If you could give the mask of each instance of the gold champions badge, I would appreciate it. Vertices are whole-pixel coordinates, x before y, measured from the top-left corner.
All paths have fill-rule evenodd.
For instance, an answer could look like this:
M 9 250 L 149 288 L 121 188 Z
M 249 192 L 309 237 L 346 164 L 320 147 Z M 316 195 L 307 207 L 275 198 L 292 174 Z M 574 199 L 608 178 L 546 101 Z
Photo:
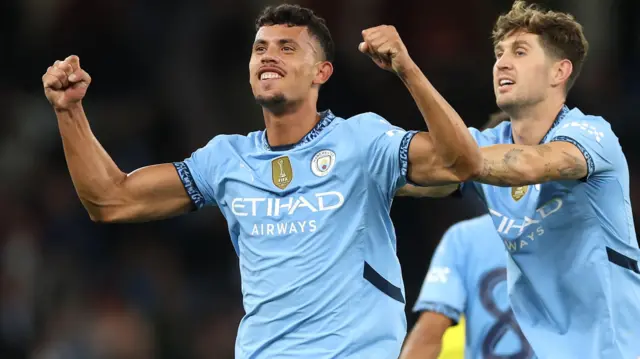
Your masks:
M 293 178 L 293 173 L 291 163 L 288 157 L 286 156 L 272 160 L 272 179 L 275 186 L 281 189 L 285 189 L 291 182 Z
M 511 188 L 511 192 L 512 198 L 516 201 L 518 201 L 523 198 L 526 194 L 529 186 L 523 186 L 519 187 L 513 187 Z

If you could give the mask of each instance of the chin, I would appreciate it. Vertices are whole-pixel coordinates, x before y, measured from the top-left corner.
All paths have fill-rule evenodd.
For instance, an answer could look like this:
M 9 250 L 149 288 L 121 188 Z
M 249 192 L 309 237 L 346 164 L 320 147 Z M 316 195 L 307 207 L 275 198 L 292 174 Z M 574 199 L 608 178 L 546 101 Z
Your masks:
M 255 97 L 256 102 L 262 107 L 274 113 L 280 113 L 285 111 L 287 107 L 288 101 L 284 94 L 280 93 L 265 95 L 259 95 Z
M 496 103 L 497 107 L 504 111 L 514 108 L 518 106 L 518 102 L 515 99 L 506 97 L 500 97 L 496 99 Z

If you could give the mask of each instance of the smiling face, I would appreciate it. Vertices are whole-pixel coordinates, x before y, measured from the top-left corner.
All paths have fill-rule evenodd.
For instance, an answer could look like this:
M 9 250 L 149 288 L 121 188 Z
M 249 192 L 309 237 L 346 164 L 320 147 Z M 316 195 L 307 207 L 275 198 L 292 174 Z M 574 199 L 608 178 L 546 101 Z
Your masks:
M 315 91 L 317 96 L 318 86 L 327 81 L 332 72 L 332 65 L 328 62 L 323 60 L 323 54 L 319 43 L 304 26 L 271 25 L 260 27 L 256 34 L 249 66 L 250 82 L 253 94 L 257 102 L 262 106 L 270 110 L 282 109 L 305 100 Z

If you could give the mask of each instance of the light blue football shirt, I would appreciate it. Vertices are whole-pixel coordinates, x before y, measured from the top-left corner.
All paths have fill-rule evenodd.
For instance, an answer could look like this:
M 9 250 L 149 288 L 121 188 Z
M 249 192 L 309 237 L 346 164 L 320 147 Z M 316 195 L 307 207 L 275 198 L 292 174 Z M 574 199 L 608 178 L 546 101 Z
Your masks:
M 509 358 L 529 359 L 534 357 L 532 350 L 520 329 L 509 306 L 506 278 L 506 267 L 507 253 L 496 232 L 491 218 L 488 214 L 455 224 L 446 232 L 433 255 L 430 266 L 417 301 L 413 308 L 415 312 L 431 311 L 444 314 L 457 324 L 462 313 L 466 316 L 465 359 Z
M 236 358 L 397 358 L 406 333 L 404 289 L 400 266 L 396 253 L 396 238 L 389 212 L 395 191 L 406 183 L 409 144 L 413 134 L 393 126 L 377 114 L 367 113 L 345 120 L 326 110 L 315 128 L 298 143 L 292 146 L 270 148 L 264 130 L 244 135 L 219 135 L 183 162 L 175 165 L 195 206 L 217 205 L 227 220 L 230 236 L 239 259 L 245 315 L 240 324 L 236 344 Z
M 640 354 L 640 276 L 637 262 L 640 257 L 631 210 L 628 166 L 617 137 L 612 131 L 610 124 L 601 117 L 586 115 L 576 108 L 570 110 L 565 106 L 542 142 L 563 141 L 573 143 L 583 154 L 588 164 L 588 176 L 583 180 L 559 181 L 514 188 L 493 186 L 475 183 L 464 188 L 475 189 L 487 204 L 497 230 L 510 254 L 507 261 L 508 284 L 511 306 L 521 328 L 539 358 L 638 358 Z M 480 146 L 513 143 L 511 122 L 505 122 L 495 128 L 482 132 L 470 129 Z

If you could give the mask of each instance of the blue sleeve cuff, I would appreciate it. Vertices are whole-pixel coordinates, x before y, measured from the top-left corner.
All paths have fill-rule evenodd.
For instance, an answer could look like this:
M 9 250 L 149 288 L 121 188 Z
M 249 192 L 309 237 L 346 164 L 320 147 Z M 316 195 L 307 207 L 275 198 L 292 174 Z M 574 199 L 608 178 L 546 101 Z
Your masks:
M 443 315 L 449 318 L 453 321 L 453 325 L 457 325 L 460 319 L 461 312 L 450 306 L 445 304 L 432 302 L 426 302 L 424 303 L 418 303 L 414 308 L 414 312 L 422 312 L 426 311 L 438 313 Z
M 408 170 L 409 161 L 408 160 L 409 146 L 413 138 L 419 131 L 408 131 L 403 137 L 400 144 L 399 154 L 400 168 L 401 177 L 406 178 Z
M 173 164 L 176 169 L 179 176 L 184 186 L 186 191 L 192 202 L 195 205 L 196 209 L 200 209 L 204 207 L 206 202 L 205 198 L 201 192 L 198 188 L 196 184 L 192 174 L 187 165 L 183 162 L 174 162 Z
M 595 172 L 595 163 L 592 157 L 584 146 L 582 146 L 579 142 L 572 138 L 567 136 L 556 136 L 549 142 L 554 142 L 561 141 L 570 143 L 576 146 L 580 150 L 584 157 L 587 163 L 587 174 L 585 178 L 589 178 L 589 176 Z

